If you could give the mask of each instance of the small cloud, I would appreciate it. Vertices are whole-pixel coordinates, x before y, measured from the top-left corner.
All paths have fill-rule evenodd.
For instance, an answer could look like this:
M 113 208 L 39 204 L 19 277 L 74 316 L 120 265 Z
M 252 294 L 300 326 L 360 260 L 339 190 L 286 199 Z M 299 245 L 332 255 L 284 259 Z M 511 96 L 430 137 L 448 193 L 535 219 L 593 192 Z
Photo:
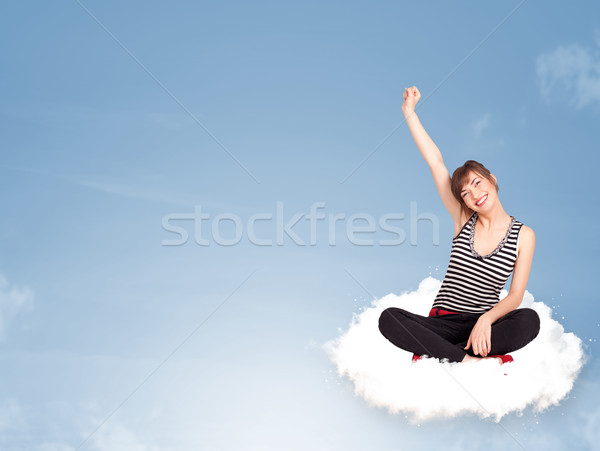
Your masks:
M 7 279 L 0 273 L 0 338 L 2 338 L 10 324 L 16 316 L 22 312 L 31 310 L 33 304 L 34 294 L 31 289 L 27 287 L 19 288 L 14 286 L 10 287 Z
M 182 206 L 190 206 L 192 202 L 165 194 L 162 190 L 149 188 L 148 186 L 143 186 L 130 181 L 126 183 L 117 178 L 108 176 L 93 176 L 72 176 L 68 177 L 70 181 L 76 184 L 107 193 L 119 196 L 137 199 L 143 199 L 163 203 Z
M 9 431 L 23 431 L 26 427 L 25 411 L 20 403 L 14 398 L 3 399 L 0 403 L 0 432 L 4 434 Z
M 120 177 L 97 175 L 64 175 L 41 169 L 20 166 L 16 166 L 0 164 L 0 168 L 34 174 L 57 179 L 88 188 L 110 194 L 123 197 L 149 200 L 157 202 L 189 207 L 193 202 L 184 198 L 169 194 L 165 194 L 165 189 L 163 188 L 169 181 L 165 178 L 159 175 L 150 174 L 144 175 L 132 175 Z
M 581 426 L 580 436 L 590 445 L 590 449 L 593 449 L 593 447 L 597 446 L 600 441 L 600 409 L 590 413 L 586 411 L 586 415 L 580 415 Z
M 157 446 L 148 444 L 132 429 L 120 423 L 113 423 L 100 430 L 91 438 L 90 442 L 91 448 L 100 451 L 152 451 L 161 449 Z
M 321 348 L 320 347 L 320 344 L 315 340 L 314 339 L 310 339 L 308 343 L 305 345 L 304 350 L 307 351 L 308 351 Z
M 596 53 L 577 44 L 559 46 L 555 51 L 538 56 L 536 63 L 536 69 L 542 95 L 549 104 L 553 98 L 561 99 L 578 109 L 600 101 L 600 56 Z M 600 30 L 596 29 L 594 33 L 595 43 L 600 47 Z
M 485 114 L 480 118 L 473 124 L 473 129 L 475 133 L 476 136 L 481 136 L 482 132 L 489 127 L 491 118 L 491 112 L 490 114 L 489 112 Z

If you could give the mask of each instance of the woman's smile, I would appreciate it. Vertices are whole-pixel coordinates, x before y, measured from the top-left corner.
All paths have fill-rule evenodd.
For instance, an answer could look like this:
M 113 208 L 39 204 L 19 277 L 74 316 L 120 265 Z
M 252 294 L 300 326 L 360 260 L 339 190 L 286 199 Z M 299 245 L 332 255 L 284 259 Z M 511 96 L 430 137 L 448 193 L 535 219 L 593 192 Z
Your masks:
M 480 207 L 481 206 L 483 206 L 487 200 L 488 195 L 487 194 L 483 196 L 482 197 L 476 205 Z

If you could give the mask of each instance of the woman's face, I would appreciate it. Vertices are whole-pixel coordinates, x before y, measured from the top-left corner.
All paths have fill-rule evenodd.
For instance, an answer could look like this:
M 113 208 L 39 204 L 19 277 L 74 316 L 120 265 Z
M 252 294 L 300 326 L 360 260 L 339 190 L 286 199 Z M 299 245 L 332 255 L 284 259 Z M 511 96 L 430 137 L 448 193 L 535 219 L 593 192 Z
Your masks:
M 474 172 L 470 172 L 467 178 L 467 182 L 463 187 L 461 191 L 461 196 L 465 205 L 474 211 L 485 211 L 489 210 L 496 200 L 497 196 L 496 186 L 487 179 L 480 175 Z M 493 179 L 496 180 L 495 176 L 492 175 Z

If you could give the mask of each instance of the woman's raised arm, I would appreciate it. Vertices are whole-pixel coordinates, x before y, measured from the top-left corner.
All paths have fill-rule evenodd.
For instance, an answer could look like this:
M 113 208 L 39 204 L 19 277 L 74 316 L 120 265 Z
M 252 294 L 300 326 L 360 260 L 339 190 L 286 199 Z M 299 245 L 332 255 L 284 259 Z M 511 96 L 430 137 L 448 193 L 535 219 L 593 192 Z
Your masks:
M 456 225 L 461 224 L 461 205 L 451 192 L 451 177 L 443 161 L 442 154 L 436 145 L 426 132 L 415 112 L 415 107 L 421 96 L 417 88 L 414 86 L 410 88 L 406 88 L 403 95 L 404 99 L 402 110 L 407 124 L 415 142 L 423 157 L 430 168 L 439 194 L 446 208 L 451 215 Z

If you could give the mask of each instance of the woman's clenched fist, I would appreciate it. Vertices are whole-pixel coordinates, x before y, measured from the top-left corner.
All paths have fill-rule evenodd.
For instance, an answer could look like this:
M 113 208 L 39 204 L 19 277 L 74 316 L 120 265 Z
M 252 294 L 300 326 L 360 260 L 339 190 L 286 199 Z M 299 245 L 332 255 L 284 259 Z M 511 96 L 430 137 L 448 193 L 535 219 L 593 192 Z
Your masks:
M 421 96 L 421 95 L 415 85 L 409 88 L 405 88 L 403 95 L 404 101 L 402 106 L 402 110 L 405 115 L 414 112 L 415 107 Z

